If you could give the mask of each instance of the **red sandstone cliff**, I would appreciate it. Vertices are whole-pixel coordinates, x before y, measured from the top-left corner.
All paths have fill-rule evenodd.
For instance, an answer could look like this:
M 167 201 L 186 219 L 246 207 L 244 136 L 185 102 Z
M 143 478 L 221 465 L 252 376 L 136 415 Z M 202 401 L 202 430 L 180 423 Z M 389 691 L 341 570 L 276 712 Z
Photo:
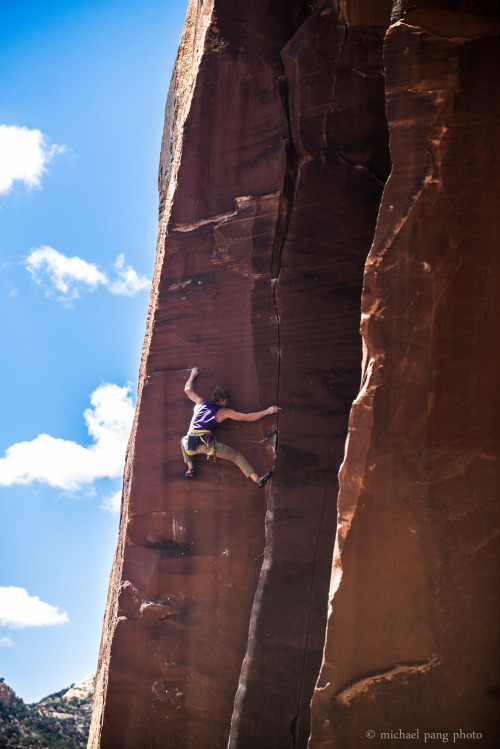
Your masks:
M 138 407 L 127 456 L 121 526 L 106 612 L 89 747 L 106 749 L 193 748 L 271 749 L 381 746 L 381 732 L 420 729 L 420 738 L 404 745 L 420 746 L 426 732 L 481 731 L 481 747 L 495 747 L 495 588 L 492 584 L 498 552 L 494 496 L 498 482 L 497 307 L 499 217 L 499 30 L 495 2 L 323 2 L 199 0 L 190 3 L 168 97 L 160 166 L 160 221 L 157 258 L 140 375 Z M 196 388 L 205 395 L 218 380 L 231 388 L 234 408 L 250 412 L 278 402 L 280 414 L 252 424 L 224 423 L 220 439 L 243 451 L 261 473 L 273 466 L 273 480 L 260 492 L 231 465 L 199 458 L 196 481 L 184 480 L 179 444 L 193 411 L 182 387 L 193 364 L 202 368 Z

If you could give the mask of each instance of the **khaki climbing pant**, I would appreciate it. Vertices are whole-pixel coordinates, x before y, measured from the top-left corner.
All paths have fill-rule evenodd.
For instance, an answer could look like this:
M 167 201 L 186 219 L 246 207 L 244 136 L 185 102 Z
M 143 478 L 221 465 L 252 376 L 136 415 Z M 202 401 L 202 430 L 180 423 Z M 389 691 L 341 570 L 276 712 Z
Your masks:
M 218 441 L 217 440 L 215 454 L 216 458 L 219 458 L 233 462 L 243 473 L 247 477 L 248 477 L 255 472 L 253 468 L 241 454 L 232 448 Z M 181 441 L 181 448 L 185 464 L 191 461 L 194 456 L 189 456 L 186 452 L 184 443 L 185 437 L 183 437 Z M 206 455 L 207 448 L 204 444 L 200 444 L 196 450 L 196 454 L 202 454 Z

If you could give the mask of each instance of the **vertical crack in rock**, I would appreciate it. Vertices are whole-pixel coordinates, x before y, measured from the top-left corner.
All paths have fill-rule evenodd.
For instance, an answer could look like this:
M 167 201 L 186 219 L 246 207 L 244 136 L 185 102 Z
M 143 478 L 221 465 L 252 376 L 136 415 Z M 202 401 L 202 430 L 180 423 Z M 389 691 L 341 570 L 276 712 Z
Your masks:
M 278 347 L 278 365 L 276 403 L 279 407 L 280 399 L 279 385 L 280 387 L 281 345 L 280 318 L 277 297 L 277 287 L 281 270 L 282 256 L 290 224 L 299 178 L 296 155 L 291 128 L 288 95 L 288 85 L 286 75 L 281 75 L 278 80 L 278 89 L 287 121 L 288 135 L 285 145 L 285 156 L 286 160 L 284 182 L 280 201 L 278 217 L 272 251 L 271 266 L 272 297 L 276 316 Z M 276 453 L 279 445 L 279 429 L 276 439 Z
M 266 553 L 253 608 L 248 644 L 236 697 L 229 743 L 230 749 L 253 749 L 265 734 L 269 746 L 303 748 L 307 744 L 310 720 L 309 704 L 320 667 L 336 518 L 337 472 L 342 460 L 349 410 L 359 386 L 361 351 L 359 335 L 359 306 L 363 267 L 370 248 L 382 190 L 388 172 L 387 127 L 384 108 L 381 50 L 385 27 L 348 29 L 331 6 L 314 7 L 281 51 L 285 75 L 280 79 L 279 91 L 287 121 L 286 167 L 272 255 L 273 305 L 279 328 L 280 358 L 279 401 L 283 408 L 280 420 L 280 447 L 266 515 Z M 286 635 L 292 620 L 293 635 Z M 355 60 L 356 73 L 349 70 Z
M 286 75 L 282 74 L 278 79 L 278 89 L 287 121 L 288 134 L 285 144 L 286 165 L 284 181 L 272 253 L 271 270 L 271 277 L 275 282 L 279 277 L 283 251 L 287 236 L 297 189 L 298 181 L 297 154 L 295 149 L 291 127 L 288 94 L 288 84 Z

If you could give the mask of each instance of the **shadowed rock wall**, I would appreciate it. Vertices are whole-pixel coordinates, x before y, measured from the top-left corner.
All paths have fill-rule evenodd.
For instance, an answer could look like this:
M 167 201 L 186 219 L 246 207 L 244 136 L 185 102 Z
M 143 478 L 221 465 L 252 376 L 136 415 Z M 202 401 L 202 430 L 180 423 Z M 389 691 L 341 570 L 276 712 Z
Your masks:
M 384 58 L 392 172 L 385 189 L 373 244 L 366 265 L 361 313 L 364 354 L 362 387 L 351 412 L 349 441 L 340 477 L 338 540 L 334 559 L 324 662 L 312 705 L 313 727 L 310 749 L 380 745 L 381 734 L 404 730 L 406 746 L 422 746 L 426 733 L 477 736 L 458 745 L 498 746 L 498 587 L 493 583 L 499 567 L 498 463 L 499 451 L 498 345 L 499 314 L 498 303 L 500 218 L 498 200 L 500 181 L 500 45 L 498 20 L 491 3 L 463 3 L 463 12 L 448 12 L 449 4 L 412 3 L 412 9 L 396 15 L 385 39 Z
M 341 2 L 199 0 L 190 4 L 168 95 L 159 173 L 160 215 L 157 258 L 141 366 L 137 410 L 127 455 L 121 524 L 104 625 L 89 747 L 107 749 L 191 748 L 276 749 L 310 747 L 358 747 L 368 742 L 365 731 L 401 727 L 402 721 L 431 731 L 451 698 L 446 726 L 459 715 L 478 715 L 476 730 L 492 730 L 485 690 L 492 687 L 487 642 L 493 647 L 493 602 L 484 589 L 492 569 L 496 410 L 489 394 L 493 381 L 491 342 L 495 329 L 496 241 L 500 235 L 493 206 L 498 169 L 498 78 L 489 69 L 499 50 L 495 14 L 475 8 L 450 9 L 449 4 Z M 260 474 L 273 467 L 273 480 L 259 492 L 233 465 L 198 457 L 196 481 L 185 481 L 179 443 L 193 411 L 182 390 L 191 366 L 202 368 L 195 389 L 206 397 L 218 381 L 230 387 L 234 409 L 252 412 L 278 402 L 280 415 L 249 424 L 224 422 L 219 439 L 242 451 Z M 337 521 L 338 472 L 341 466 L 338 540 L 330 585 Z M 470 689 L 458 680 L 464 672 L 473 676 Z M 457 636 L 465 631 L 462 649 L 455 655 Z

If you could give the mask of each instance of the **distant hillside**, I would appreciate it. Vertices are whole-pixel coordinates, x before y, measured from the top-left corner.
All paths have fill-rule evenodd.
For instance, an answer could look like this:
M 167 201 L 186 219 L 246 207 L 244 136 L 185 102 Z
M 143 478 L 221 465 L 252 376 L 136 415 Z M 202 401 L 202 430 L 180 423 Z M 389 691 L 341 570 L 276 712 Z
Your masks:
M 93 674 L 78 684 L 51 695 L 32 705 L 25 704 L 5 682 L 0 679 L 0 749 L 86 749 L 89 730 L 95 674 Z

